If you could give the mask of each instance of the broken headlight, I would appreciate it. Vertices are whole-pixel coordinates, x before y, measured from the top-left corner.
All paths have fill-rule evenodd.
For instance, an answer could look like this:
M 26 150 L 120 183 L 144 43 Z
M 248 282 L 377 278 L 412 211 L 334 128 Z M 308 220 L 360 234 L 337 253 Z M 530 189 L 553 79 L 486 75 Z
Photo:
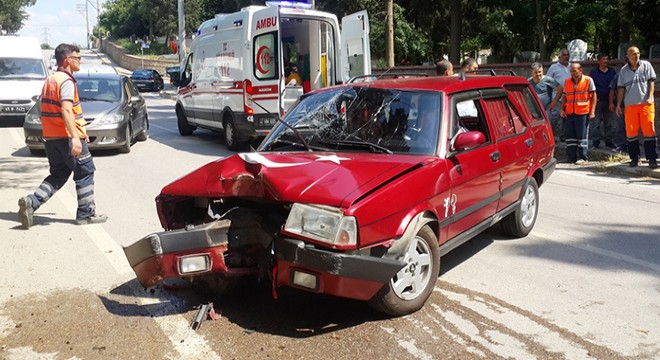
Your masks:
M 335 208 L 329 207 L 313 206 L 296 203 L 292 207 L 286 222 L 284 230 L 291 233 L 330 244 L 337 247 L 357 246 L 357 222 L 354 216 L 344 216 L 342 212 Z

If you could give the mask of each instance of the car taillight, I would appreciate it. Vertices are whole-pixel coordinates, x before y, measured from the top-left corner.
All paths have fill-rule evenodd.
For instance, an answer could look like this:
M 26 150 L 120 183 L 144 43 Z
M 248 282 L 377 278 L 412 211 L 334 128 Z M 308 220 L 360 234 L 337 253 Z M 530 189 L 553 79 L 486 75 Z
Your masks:
M 150 82 L 154 82 L 155 80 L 153 77 L 148 79 Z
M 248 105 L 248 101 L 252 101 L 252 98 L 253 90 L 251 81 L 247 79 L 243 81 L 243 85 L 244 107 L 244 111 L 246 115 L 250 115 L 254 114 L 254 111 L 252 107 Z

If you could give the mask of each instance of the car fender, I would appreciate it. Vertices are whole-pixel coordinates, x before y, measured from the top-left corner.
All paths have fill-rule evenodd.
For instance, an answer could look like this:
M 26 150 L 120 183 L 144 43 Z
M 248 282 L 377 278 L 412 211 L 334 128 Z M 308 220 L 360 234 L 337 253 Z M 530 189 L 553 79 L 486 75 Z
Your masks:
M 419 212 L 406 224 L 401 224 L 406 227 L 402 235 L 402 236 L 395 240 L 388 249 L 384 257 L 391 258 L 399 260 L 399 258 L 405 255 L 410 243 L 414 238 L 421 228 L 428 224 L 430 224 L 434 231 L 434 232 L 438 238 L 438 222 L 437 218 L 433 212 L 429 210 L 426 211 Z

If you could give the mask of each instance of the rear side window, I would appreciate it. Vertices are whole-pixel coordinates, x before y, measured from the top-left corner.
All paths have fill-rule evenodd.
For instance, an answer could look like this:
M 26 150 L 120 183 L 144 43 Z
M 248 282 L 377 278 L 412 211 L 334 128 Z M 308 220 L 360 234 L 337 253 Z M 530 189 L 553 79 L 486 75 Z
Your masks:
M 491 99 L 483 99 L 483 104 L 487 117 L 490 119 L 495 137 L 499 139 L 509 137 L 524 132 L 526 127 L 519 114 L 511 105 L 507 98 L 493 98 Z
M 257 79 L 262 80 L 267 80 L 276 79 L 278 76 L 278 70 L 279 68 L 277 60 L 278 59 L 276 42 L 277 36 L 277 32 L 273 32 L 260 35 L 255 37 L 253 49 L 254 74 Z
M 511 100 L 514 102 L 515 106 L 525 118 L 530 119 L 531 122 L 544 122 L 545 120 L 542 109 L 540 108 L 532 91 L 528 86 L 513 86 L 507 87 Z

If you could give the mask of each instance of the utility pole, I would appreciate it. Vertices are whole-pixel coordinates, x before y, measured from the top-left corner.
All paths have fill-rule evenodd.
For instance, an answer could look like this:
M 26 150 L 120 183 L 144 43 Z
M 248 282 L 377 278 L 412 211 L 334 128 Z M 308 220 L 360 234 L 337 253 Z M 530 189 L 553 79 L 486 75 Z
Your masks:
M 179 40 L 178 49 L 180 68 L 181 73 L 183 73 L 183 67 L 186 56 L 185 33 L 185 19 L 184 0 L 178 0 L 178 36 Z
M 42 30 L 42 36 L 43 40 L 42 40 L 44 44 L 49 44 L 49 35 L 50 37 L 49 28 L 47 27 L 43 27 Z
M 97 6 L 96 7 L 97 13 L 97 17 L 98 37 L 98 48 L 100 52 L 102 46 L 101 45 L 102 37 L 100 19 L 100 11 L 99 0 L 96 1 Z
M 387 3 L 387 45 L 388 67 L 394 67 L 394 47 L 393 24 L 393 0 L 388 0 Z
M 81 14 L 85 16 L 86 22 L 86 44 L 88 49 L 90 48 L 89 37 L 89 27 L 88 6 L 88 0 L 85 0 L 85 3 L 76 5 L 76 8 Z M 84 14 L 82 13 L 84 10 Z

